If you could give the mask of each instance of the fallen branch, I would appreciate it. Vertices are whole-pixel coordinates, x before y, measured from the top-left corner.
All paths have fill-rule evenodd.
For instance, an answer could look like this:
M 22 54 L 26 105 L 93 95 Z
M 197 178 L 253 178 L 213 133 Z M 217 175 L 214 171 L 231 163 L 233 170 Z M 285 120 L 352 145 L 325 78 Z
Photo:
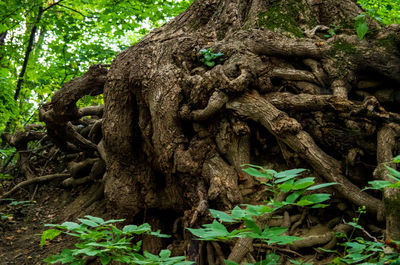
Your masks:
M 50 174 L 52 175 L 47 175 L 35 178 L 30 179 L 22 182 L 13 187 L 10 191 L 6 192 L 0 196 L 0 199 L 3 199 L 9 196 L 17 190 L 25 186 L 36 183 L 45 182 L 56 179 L 64 179 L 69 177 L 71 175 L 69 174 Z

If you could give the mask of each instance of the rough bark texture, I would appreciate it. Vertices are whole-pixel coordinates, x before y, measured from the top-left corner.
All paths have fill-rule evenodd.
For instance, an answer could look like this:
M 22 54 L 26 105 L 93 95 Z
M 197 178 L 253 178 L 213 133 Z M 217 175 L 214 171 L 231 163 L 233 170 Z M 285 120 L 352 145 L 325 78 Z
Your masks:
M 395 143 L 399 134 L 387 136 L 386 126 L 399 126 L 400 116 L 396 107 L 400 102 L 399 86 L 400 82 L 399 32 L 397 27 L 382 28 L 374 21 L 369 21 L 370 33 L 362 42 L 356 37 L 352 19 L 363 10 L 350 0 L 332 1 L 259 1 L 205 0 L 194 2 L 190 8 L 175 19 L 149 34 L 137 44 L 119 54 L 108 71 L 102 66 L 94 66 L 82 77 L 66 84 L 41 111 L 41 118 L 46 122 L 50 134 L 62 148 L 78 149 L 82 148 L 105 161 L 106 172 L 103 178 L 105 197 L 111 211 L 130 220 L 147 217 L 155 224 L 170 224 L 172 220 L 180 220 L 182 226 L 196 227 L 208 218 L 207 208 L 228 209 L 239 203 L 256 201 L 260 182 L 241 172 L 240 164 L 251 162 L 276 169 L 299 167 L 312 169 L 315 175 L 326 181 L 339 183 L 333 193 L 359 206 L 363 205 L 380 220 L 385 219 L 384 201 L 360 190 L 371 179 L 373 169 L 380 163 L 386 162 L 400 151 Z M 78 110 L 75 103 L 83 94 L 104 92 L 104 115 L 102 108 Z M 201 63 L 201 48 L 224 53 L 223 60 L 211 68 Z M 398 208 L 390 208 L 387 235 L 398 239 Z M 84 124 L 90 126 L 85 135 L 76 125 L 80 118 L 94 113 L 103 119 Z M 342 26 L 336 35 L 328 39 L 322 37 L 331 24 Z M 251 249 L 244 241 L 246 251 L 231 254 L 239 263 Z M 185 246 L 192 250 L 196 245 L 188 233 L 184 231 Z M 329 230 L 325 239 L 320 238 L 310 245 L 326 243 L 333 233 Z M 384 198 L 392 200 L 394 194 L 386 190 Z M 206 248 L 218 250 L 217 246 L 207 244 Z M 93 170 L 96 161 L 88 161 Z M 386 137 L 390 137 L 390 144 L 384 144 Z

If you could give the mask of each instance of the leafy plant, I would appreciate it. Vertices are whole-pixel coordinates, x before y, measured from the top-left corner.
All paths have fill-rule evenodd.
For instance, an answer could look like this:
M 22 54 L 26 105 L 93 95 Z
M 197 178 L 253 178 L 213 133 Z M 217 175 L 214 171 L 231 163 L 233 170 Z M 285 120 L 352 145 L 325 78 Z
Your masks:
M 222 58 L 221 58 L 224 54 L 220 52 L 216 53 L 215 53 L 210 49 L 203 49 L 199 51 L 204 56 L 200 61 L 204 63 L 206 66 L 211 67 L 215 66 L 216 62 L 221 62 L 222 60 Z
M 344 238 L 346 242 L 338 244 L 344 247 L 343 253 L 340 253 L 336 250 L 331 250 L 327 252 L 336 252 L 339 256 L 333 260 L 332 264 L 360 264 L 361 261 L 363 265 L 371 264 L 381 265 L 388 264 L 391 262 L 397 261 L 400 257 L 400 253 L 393 251 L 392 252 L 388 251 L 387 245 L 383 242 L 379 241 L 374 238 L 374 241 L 368 241 L 361 237 L 357 237 L 353 238 L 354 234 L 356 230 L 362 230 L 363 232 L 363 227 L 359 223 L 361 215 L 366 213 L 365 206 L 358 208 L 358 215 L 352 219 L 352 222 L 347 223 L 353 227 L 353 229 L 349 236 L 345 234 L 338 234 L 336 238 Z M 395 242 L 396 245 L 400 242 Z
M 329 33 L 327 34 L 325 34 L 324 37 L 329 38 L 334 36 L 335 34 L 336 36 L 336 31 L 340 29 L 340 26 L 339 26 L 332 24 L 330 28 L 329 28 L 327 32 Z
M 362 40 L 368 31 L 368 26 L 366 22 L 366 14 L 364 13 L 362 13 L 355 17 L 355 23 L 354 25 L 356 29 L 357 35 L 360 40 Z
M 53 264 L 59 262 L 63 264 L 79 265 L 84 264 L 84 257 L 94 256 L 99 257 L 102 265 L 108 264 L 112 261 L 118 261 L 127 264 L 164 264 L 168 265 L 173 264 L 192 264 L 186 261 L 184 256 L 170 257 L 171 252 L 168 250 L 162 250 L 158 255 L 154 255 L 145 251 L 140 255 L 142 241 L 132 242 L 136 235 L 146 234 L 161 237 L 170 237 L 167 235 L 161 234 L 160 231 L 152 232 L 150 225 L 146 223 L 139 226 L 135 225 L 125 225 L 122 230 L 117 228 L 114 224 L 125 220 L 111 220 L 105 221 L 101 218 L 88 215 L 81 219 L 78 219 L 81 223 L 69 222 L 65 222 L 61 225 L 53 224 L 46 224 L 46 226 L 55 227 L 58 229 L 51 229 L 47 230 L 42 233 L 40 245 L 43 247 L 47 240 L 52 240 L 62 233 L 68 235 L 78 238 L 79 243 L 75 244 L 76 249 L 65 249 L 59 254 L 48 257 L 43 261 Z
M 1 182 L 5 180 L 10 180 L 14 178 L 11 176 L 12 175 L 0 173 L 0 186 L 2 186 L 2 183 Z
M 387 165 L 385 165 L 385 166 L 388 171 L 388 176 L 394 180 L 396 182 L 393 182 L 385 180 L 379 180 L 371 181 L 367 182 L 372 186 L 364 188 L 363 190 L 372 189 L 377 190 L 381 190 L 385 188 L 400 188 L 400 172 Z M 400 155 L 396 157 L 389 163 L 400 163 Z
M 303 207 L 308 206 L 315 208 L 325 207 L 327 205 L 322 203 L 330 199 L 330 194 L 322 193 L 303 195 L 306 191 L 310 191 L 337 184 L 338 183 L 331 183 L 316 185 L 313 177 L 300 177 L 305 171 L 305 169 L 295 169 L 278 172 L 255 165 L 246 164 L 247 168 L 242 170 L 252 176 L 266 179 L 265 184 L 268 190 L 274 194 L 283 193 L 287 195 L 285 201 L 280 201 L 270 198 L 265 204 L 257 205 L 244 204 L 242 207 L 236 206 L 228 213 L 221 211 L 210 209 L 210 212 L 214 220 L 211 224 L 206 224 L 201 228 L 186 228 L 200 240 L 224 240 L 243 237 L 257 239 L 268 244 L 274 244 L 283 245 L 290 244 L 299 239 L 299 237 L 283 235 L 287 230 L 287 228 L 281 227 L 268 227 L 262 228 L 256 223 L 256 218 L 267 214 L 271 214 L 281 208 L 288 205 L 295 205 Z M 246 228 L 229 231 L 223 223 L 238 223 L 243 222 Z M 267 256 L 268 262 L 264 261 L 259 264 L 278 264 L 279 256 L 274 254 L 276 256 Z M 225 264 L 235 264 L 230 261 Z

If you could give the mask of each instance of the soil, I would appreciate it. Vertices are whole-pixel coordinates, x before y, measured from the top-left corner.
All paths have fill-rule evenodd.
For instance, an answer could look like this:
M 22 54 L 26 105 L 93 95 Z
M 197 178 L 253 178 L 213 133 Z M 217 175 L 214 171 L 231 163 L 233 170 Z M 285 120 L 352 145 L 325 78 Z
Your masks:
M 41 249 L 40 244 L 40 237 L 43 231 L 47 229 L 44 224 L 60 224 L 65 221 L 72 221 L 80 217 L 87 215 L 92 215 L 107 218 L 103 201 L 97 201 L 82 211 L 78 206 L 91 190 L 89 186 L 82 186 L 70 190 L 57 188 L 57 183 L 54 183 L 38 186 L 32 203 L 27 202 L 12 206 L 9 201 L 4 201 L 0 206 L 0 212 L 10 216 L 0 221 L 0 265 L 26 265 L 47 264 L 42 260 L 47 257 L 60 252 L 64 249 L 73 247 L 74 241 L 71 237 L 60 235 L 52 241 L 46 243 Z M 29 200 L 28 196 L 32 196 L 33 191 L 23 190 L 14 195 L 15 201 L 25 201 Z M 32 190 L 36 188 L 32 186 Z

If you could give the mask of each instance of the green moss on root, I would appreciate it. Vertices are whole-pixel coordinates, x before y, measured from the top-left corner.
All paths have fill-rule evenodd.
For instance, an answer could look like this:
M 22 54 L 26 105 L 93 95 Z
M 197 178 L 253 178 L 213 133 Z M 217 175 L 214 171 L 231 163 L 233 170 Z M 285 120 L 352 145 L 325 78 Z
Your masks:
M 258 25 L 260 27 L 264 27 L 268 29 L 276 31 L 279 30 L 293 34 L 293 36 L 300 38 L 305 37 L 299 25 L 295 19 L 300 11 L 301 12 L 300 8 L 297 4 L 296 5 L 297 1 L 290 0 L 290 5 L 283 7 L 281 2 L 277 2 L 270 5 L 268 11 L 259 14 Z

